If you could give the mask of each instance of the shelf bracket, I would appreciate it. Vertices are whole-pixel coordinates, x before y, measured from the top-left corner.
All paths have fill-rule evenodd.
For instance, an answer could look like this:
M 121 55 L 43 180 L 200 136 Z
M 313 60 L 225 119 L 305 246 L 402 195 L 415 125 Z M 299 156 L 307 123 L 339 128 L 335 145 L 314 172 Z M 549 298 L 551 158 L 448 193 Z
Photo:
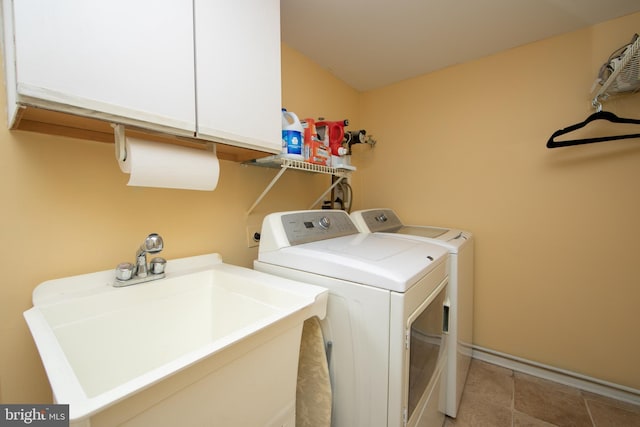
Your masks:
M 278 173 L 267 186 L 257 199 L 249 209 L 247 212 L 247 216 L 251 214 L 254 209 L 262 200 L 275 184 L 281 177 L 288 168 L 288 167 L 283 165 L 279 172 Z
M 340 176 L 323 194 L 307 209 L 313 209 L 317 204 L 321 202 L 323 198 L 339 184 L 344 178 L 343 176 Z
M 299 170 L 308 172 L 329 174 L 338 178 L 311 206 L 310 209 L 317 205 L 319 202 L 345 178 L 349 176 L 351 172 L 355 170 L 353 167 L 350 169 L 335 168 L 307 163 L 302 161 L 284 158 L 277 156 L 270 157 L 256 160 L 244 163 L 250 165 L 268 167 L 280 167 L 280 170 L 263 191 L 247 212 L 247 217 L 251 214 L 255 208 L 263 199 L 287 170 L 290 169 Z

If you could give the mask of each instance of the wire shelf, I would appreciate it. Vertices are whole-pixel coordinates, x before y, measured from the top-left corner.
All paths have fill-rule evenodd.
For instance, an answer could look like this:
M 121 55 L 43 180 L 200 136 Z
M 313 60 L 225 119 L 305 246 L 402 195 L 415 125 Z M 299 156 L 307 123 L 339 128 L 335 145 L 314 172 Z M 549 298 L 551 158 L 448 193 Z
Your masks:
M 353 166 L 341 167 L 333 167 L 309 163 L 304 161 L 275 155 L 246 162 L 246 164 L 272 168 L 284 168 L 304 171 L 314 173 L 328 174 L 338 176 L 346 176 L 357 169 Z
M 622 53 L 603 65 L 601 75 L 605 72 L 610 74 L 603 80 L 599 81 L 602 85 L 597 92 L 594 99 L 594 105 L 599 104 L 601 100 L 605 100 L 610 96 L 620 94 L 634 93 L 640 90 L 640 37 L 636 34 L 631 43 L 622 49 Z
M 243 163 L 250 165 L 272 168 L 280 168 L 280 170 L 259 196 L 247 212 L 247 216 L 251 214 L 256 207 L 286 171 L 291 169 L 305 171 L 305 172 L 327 174 L 332 175 L 338 178 L 332 184 L 309 208 L 310 210 L 321 201 L 323 197 L 327 194 L 344 179 L 348 178 L 352 172 L 357 169 L 351 166 L 343 167 L 331 167 L 309 163 L 300 160 L 283 157 L 279 155 L 275 155 L 267 157 L 253 160 Z

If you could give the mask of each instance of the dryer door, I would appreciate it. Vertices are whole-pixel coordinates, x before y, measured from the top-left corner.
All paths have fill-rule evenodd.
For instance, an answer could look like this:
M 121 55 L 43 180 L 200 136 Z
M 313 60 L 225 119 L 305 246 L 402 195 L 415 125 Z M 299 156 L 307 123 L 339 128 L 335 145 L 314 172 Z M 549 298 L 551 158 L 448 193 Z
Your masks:
M 425 301 L 408 319 L 407 330 L 409 341 L 408 360 L 408 398 L 406 412 L 407 425 L 416 425 L 419 419 L 425 417 L 438 416 L 438 412 L 444 413 L 444 394 L 435 389 L 439 387 L 439 378 L 445 366 L 448 325 L 449 319 L 448 286 L 443 286 L 433 299 Z M 430 410 L 433 414 L 427 414 Z

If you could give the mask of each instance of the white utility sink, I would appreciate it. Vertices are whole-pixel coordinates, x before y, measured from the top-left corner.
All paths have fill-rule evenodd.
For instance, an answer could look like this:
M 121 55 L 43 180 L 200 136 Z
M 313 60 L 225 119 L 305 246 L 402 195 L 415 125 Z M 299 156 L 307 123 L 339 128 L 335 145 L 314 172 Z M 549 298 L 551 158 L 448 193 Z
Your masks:
M 302 322 L 312 316 L 325 317 L 328 293 L 326 289 L 223 263 L 218 253 L 168 261 L 164 279 L 121 288 L 113 287 L 114 270 L 43 282 L 33 291 L 33 307 L 24 313 L 47 373 L 56 403 L 70 404 L 71 425 L 91 426 L 126 422 L 130 425 L 163 425 L 191 425 L 187 419 L 174 417 L 200 409 L 203 414 L 192 413 L 194 424 L 226 420 L 259 425 L 281 425 L 292 420 L 295 403 L 295 381 Z M 262 412 L 252 405 L 264 406 L 264 413 L 243 421 L 237 410 L 227 413 L 237 405 L 250 405 L 250 411 Z M 256 383 L 265 383 L 265 392 L 272 395 L 273 399 L 263 395 Z M 174 406 L 185 401 L 191 406 L 184 408 Z M 196 384 L 200 387 L 190 392 L 190 386 Z M 233 395 L 234 385 L 238 388 L 238 396 Z M 183 376 L 164 381 L 178 373 Z M 257 371 L 254 366 L 257 360 L 261 366 Z M 247 390 L 236 386 L 247 383 Z M 275 350 L 281 356 L 272 357 Z

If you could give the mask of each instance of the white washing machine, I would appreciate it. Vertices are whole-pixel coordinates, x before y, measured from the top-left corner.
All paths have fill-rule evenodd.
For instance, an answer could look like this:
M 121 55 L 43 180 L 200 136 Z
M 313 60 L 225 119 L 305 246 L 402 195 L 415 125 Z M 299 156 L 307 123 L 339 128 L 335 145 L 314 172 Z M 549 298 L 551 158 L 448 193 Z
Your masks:
M 332 427 L 362 427 L 441 426 L 444 420 L 445 391 L 443 377 L 446 368 L 449 315 L 448 290 L 448 251 L 441 246 L 400 238 L 396 236 L 359 233 L 347 212 L 336 210 L 313 210 L 270 214 L 263 220 L 258 259 L 254 263 L 254 268 L 261 271 L 325 287 L 330 290 L 326 317 L 321 324 L 328 359 L 332 393 Z
M 473 235 L 469 232 L 460 230 L 417 225 L 404 225 L 392 209 L 370 209 L 350 213 L 352 218 L 360 232 L 371 233 L 390 233 L 410 239 L 425 241 L 443 246 L 450 252 L 449 289 L 451 305 L 449 332 L 449 351 L 447 375 L 447 391 L 446 414 L 456 418 L 471 359 L 473 335 L 473 299 L 474 277 L 474 244 Z

